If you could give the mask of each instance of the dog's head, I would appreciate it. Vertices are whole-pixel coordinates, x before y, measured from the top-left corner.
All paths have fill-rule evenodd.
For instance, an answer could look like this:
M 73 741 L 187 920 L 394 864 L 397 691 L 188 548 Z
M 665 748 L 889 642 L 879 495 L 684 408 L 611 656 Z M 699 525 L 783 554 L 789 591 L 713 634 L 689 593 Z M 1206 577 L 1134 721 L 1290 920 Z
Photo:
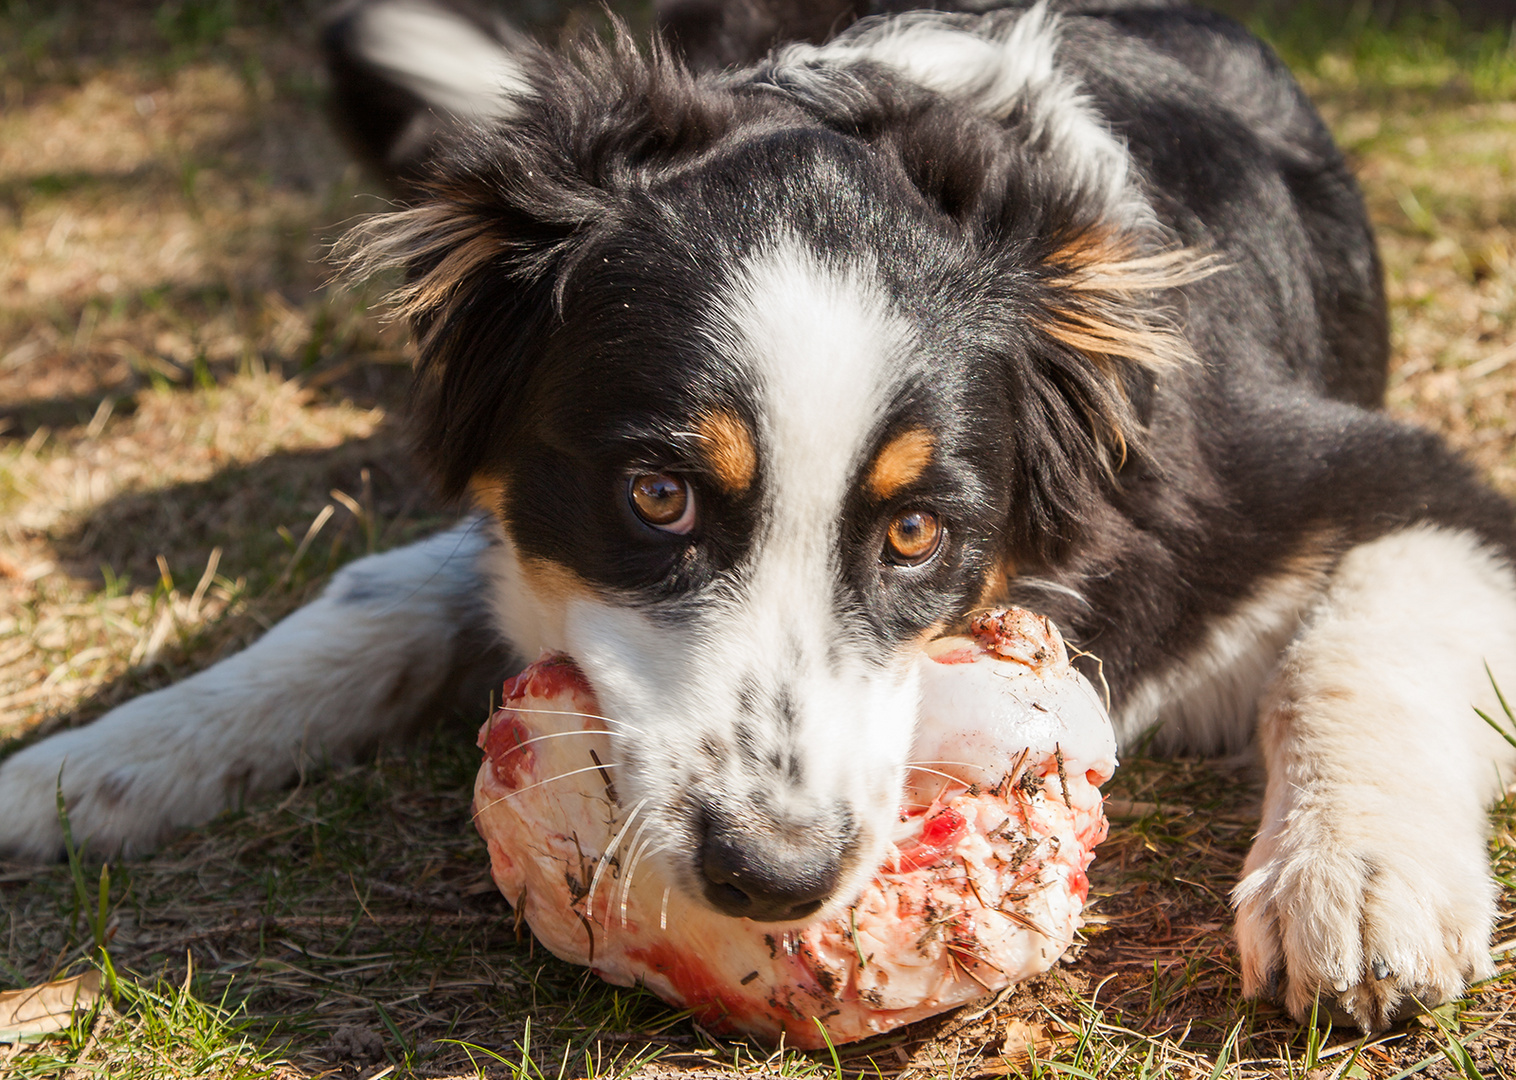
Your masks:
M 980 23 L 927 18 L 867 28 L 824 48 L 792 48 L 756 70 L 699 80 L 624 43 L 568 59 L 522 57 L 522 91 L 500 123 L 463 132 L 438 162 L 421 201 L 366 228 L 359 248 L 369 260 L 405 266 L 402 302 L 419 336 L 419 445 L 451 492 L 469 490 L 499 520 L 506 540 L 498 568 L 500 619 L 520 645 L 558 648 L 575 656 L 597 691 L 617 737 L 617 788 L 641 809 L 648 843 L 687 890 L 730 914 L 783 922 L 850 900 L 880 861 L 896 819 L 918 702 L 913 666 L 921 645 L 996 592 L 1009 566 L 1030 570 L 1065 557 L 1122 461 L 1140 454 L 1132 421 L 1155 370 L 1184 353 L 1154 298 L 1191 272 L 1191 264 L 1157 246 L 1123 151 L 1052 65 L 1054 23 L 1036 14 Z

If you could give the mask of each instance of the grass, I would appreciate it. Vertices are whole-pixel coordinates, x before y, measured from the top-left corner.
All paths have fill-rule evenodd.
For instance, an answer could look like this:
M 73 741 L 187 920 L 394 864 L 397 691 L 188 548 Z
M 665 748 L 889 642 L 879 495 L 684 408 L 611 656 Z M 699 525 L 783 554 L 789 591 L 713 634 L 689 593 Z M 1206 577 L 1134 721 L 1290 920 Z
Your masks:
M 1375 16 L 1371 3 L 1355 0 L 1350 5 L 1294 4 L 1281 11 L 1263 7 L 1250 19 L 1253 29 L 1272 43 L 1281 56 L 1311 89 L 1383 100 L 1430 95 L 1437 98 L 1494 101 L 1508 100 L 1516 89 L 1516 65 L 1511 61 L 1516 37 L 1510 24 L 1477 31 L 1467 29 L 1450 3 L 1431 3 L 1406 12 L 1390 24 Z
M 399 427 L 409 346 L 371 312 L 375 294 L 327 288 L 322 248 L 354 216 L 381 206 L 323 126 L 310 29 L 316 0 L 0 0 L 0 598 L 0 755 L 208 664 L 302 602 L 348 557 L 404 542 L 448 520 L 408 461 Z M 61 1037 L 0 1052 L 0 1076 L 452 1077 L 705 1076 L 1369 1077 L 1496 1074 L 1516 1061 L 1512 964 L 1468 998 L 1377 1040 L 1292 1024 L 1271 1008 L 1241 1002 L 1227 901 L 1258 816 L 1258 780 L 1213 763 L 1128 760 L 1111 788 L 1114 828 L 1093 871 L 1091 920 L 1071 962 L 997 1000 L 860 1045 L 807 1055 L 718 1039 L 643 992 L 613 988 L 551 958 L 517 929 L 466 816 L 476 717 L 444 717 L 429 741 L 386 749 L 373 765 L 308 776 L 297 789 L 227 815 L 149 858 L 115 865 L 0 866 L 0 989 L 111 964 L 118 991 Z M 1516 68 L 1508 36 L 1466 34 L 1442 16 L 1390 31 L 1365 18 L 1330 27 L 1321 12 L 1260 23 L 1302 77 L 1355 163 L 1383 244 L 1397 346 L 1390 407 L 1446 434 L 1504 491 L 1516 495 Z M 1491 849 L 1507 912 L 1496 941 L 1516 939 L 1516 801 L 1496 809 Z

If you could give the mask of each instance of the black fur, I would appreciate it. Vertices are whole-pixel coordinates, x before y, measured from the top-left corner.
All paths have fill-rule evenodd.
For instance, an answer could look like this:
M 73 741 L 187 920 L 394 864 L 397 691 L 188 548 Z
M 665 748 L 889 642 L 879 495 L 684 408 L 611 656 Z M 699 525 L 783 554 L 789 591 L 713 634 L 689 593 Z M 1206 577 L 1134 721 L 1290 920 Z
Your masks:
M 702 410 L 748 408 L 746 377 L 697 332 L 740 257 L 783 226 L 829 254 L 874 258 L 887 290 L 921 335 L 920 370 L 881 430 L 918 423 L 940 435 L 933 468 L 888 508 L 857 495 L 846 512 L 851 548 L 842 595 L 884 639 L 899 642 L 972 609 L 1001 565 L 1012 596 L 1048 614 L 1099 658 L 1116 703 L 1139 681 L 1173 663 L 1264 580 L 1307 561 L 1325 565 L 1352 545 L 1423 520 L 1464 528 L 1513 554 L 1512 510 L 1440 442 L 1377 411 L 1385 383 L 1387 324 L 1377 253 L 1354 180 L 1315 111 L 1271 52 L 1225 17 L 1180 7 L 1067 5 L 1060 56 L 1125 142 L 1166 238 L 1217 260 L 1218 268 L 1168 292 L 1115 300 L 1172 310 L 1198 363 L 1163 371 L 1068 346 L 1048 327 L 1087 300 L 1068 288 L 1069 252 L 1105 228 L 1100 207 L 1015 113 L 1003 124 L 867 66 L 806 82 L 767 66 L 724 79 L 697 78 L 661 52 L 644 59 L 625 40 L 566 59 L 535 52 L 527 61 L 537 91 L 512 122 L 446 142 L 415 192 L 419 203 L 492 239 L 494 253 L 449 285 L 446 299 L 416 311 L 423 342 L 417 408 L 421 449 L 452 493 L 481 473 L 505 478 L 513 533 L 529 553 L 561 561 L 593 584 L 662 601 L 700 590 L 740 563 L 759 507 L 699 482 L 710 509 L 692 537 L 648 536 L 611 495 L 631 466 L 700 472 L 678 436 Z M 912 500 L 928 500 L 948 522 L 950 544 L 927 572 L 897 576 L 879 568 L 880 521 Z M 424 281 L 455 249 L 442 245 L 409 259 L 411 278 Z

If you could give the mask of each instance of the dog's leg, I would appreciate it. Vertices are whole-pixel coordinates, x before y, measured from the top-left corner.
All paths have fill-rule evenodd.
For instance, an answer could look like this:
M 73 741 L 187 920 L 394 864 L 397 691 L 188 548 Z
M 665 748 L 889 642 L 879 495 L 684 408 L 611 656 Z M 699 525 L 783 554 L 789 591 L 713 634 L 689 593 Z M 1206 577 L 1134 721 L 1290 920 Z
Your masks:
M 1307 1016 L 1318 993 L 1325 1007 L 1342 1009 L 1367 1031 L 1381 1029 L 1408 1010 L 1448 1000 L 1493 970 L 1488 950 L 1497 897 L 1486 854 L 1487 806 L 1516 775 L 1513 750 L 1473 710 L 1500 715 L 1485 661 L 1504 691 L 1516 690 L 1516 580 L 1509 565 L 1466 532 L 1419 525 L 1349 550 L 1302 633 L 1288 649 L 1261 707 L 1260 741 L 1269 771 L 1262 826 L 1234 896 L 1246 994 L 1278 992 L 1296 1018 Z
M 96 852 L 129 854 L 150 849 L 176 829 L 204 822 L 229 805 L 290 783 L 307 762 L 344 762 L 404 728 L 452 687 L 464 651 L 477 650 L 485 617 L 477 562 L 493 533 L 475 519 L 417 544 L 362 559 L 343 569 L 318 599 L 283 620 L 251 647 L 177 684 L 128 702 L 86 727 L 62 732 L 23 750 L 0 764 L 0 853 L 13 857 L 52 858 L 63 849 L 55 795 L 60 775 L 74 835 Z

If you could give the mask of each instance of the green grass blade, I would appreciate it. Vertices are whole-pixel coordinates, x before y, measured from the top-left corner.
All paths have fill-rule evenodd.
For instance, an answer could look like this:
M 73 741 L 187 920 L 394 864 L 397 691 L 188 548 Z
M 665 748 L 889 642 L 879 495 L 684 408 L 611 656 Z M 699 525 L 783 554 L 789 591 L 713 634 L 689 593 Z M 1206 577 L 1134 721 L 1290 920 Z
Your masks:
M 837 1051 L 825 1027 L 819 1018 L 812 1018 L 821 1034 L 832 1060 L 835 1080 L 842 1080 L 842 1068 Z
M 1352 1077 L 1354 1067 L 1357 1063 L 1369 1036 L 1364 1034 L 1354 1046 L 1353 1050 L 1346 1062 L 1333 1073 L 1332 1080 Z
M 109 863 L 102 863 L 98 892 L 98 900 L 95 918 L 92 925 L 93 935 L 96 947 L 103 955 L 106 947 L 106 930 L 109 912 L 110 880 Z
M 120 990 L 117 974 L 108 950 L 102 949 L 98 959 L 104 978 L 106 991 L 109 998 L 113 1003 L 119 998 Z
M 1320 1003 L 1319 992 L 1314 999 L 1307 1029 L 1306 1053 L 1304 1062 L 1304 1066 L 1307 1072 L 1319 1066 L 1320 1062 L 1319 1054 L 1326 1040 L 1330 1035 L 1330 1026 L 1325 1036 L 1318 1026 Z
M 1244 1020 L 1239 1020 L 1233 1027 L 1224 1042 L 1210 1076 L 1209 1080 L 1221 1080 L 1227 1066 L 1236 1041 L 1240 1033 Z
M 1504 697 L 1487 661 L 1485 661 L 1484 666 L 1498 701 L 1508 721 L 1516 727 L 1516 715 Z
M 1455 1002 L 1449 1006 L 1441 1006 L 1437 1008 L 1426 1008 L 1423 1004 L 1424 1016 L 1430 1018 L 1444 1037 L 1445 1043 L 1441 1050 L 1442 1054 L 1457 1073 L 1469 1080 L 1482 1080 L 1478 1068 L 1469 1052 L 1460 1039 L 1455 1029 L 1440 1015 L 1444 1008 L 1456 1010 L 1457 1006 Z
M 56 810 L 64 842 L 66 856 L 75 893 L 73 910 L 70 920 L 70 938 L 76 933 L 80 917 L 90 923 L 88 893 L 84 878 L 82 861 L 73 836 L 66 803 L 61 784 L 64 766 L 60 766 L 55 785 Z
M 408 1042 L 380 1003 L 375 1000 L 374 1007 L 382 1023 L 395 1040 L 402 1056 L 407 1054 Z M 394 1058 L 386 1051 L 386 1056 L 394 1063 Z
M 1495 720 L 1476 706 L 1474 710 L 1478 716 L 1482 719 L 1504 739 L 1511 746 L 1516 747 L 1516 738 L 1512 734 L 1508 732 Z

